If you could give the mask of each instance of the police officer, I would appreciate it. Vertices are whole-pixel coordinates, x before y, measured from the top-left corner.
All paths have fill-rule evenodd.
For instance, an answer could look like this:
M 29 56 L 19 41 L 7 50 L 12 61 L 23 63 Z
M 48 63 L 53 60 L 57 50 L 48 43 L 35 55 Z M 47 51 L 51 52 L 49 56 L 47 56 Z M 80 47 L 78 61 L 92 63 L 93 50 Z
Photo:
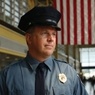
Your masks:
M 25 32 L 26 41 L 29 49 L 27 55 L 24 59 L 17 62 L 15 62 L 1 71 L 0 76 L 0 95 L 88 95 L 82 83 L 75 70 L 65 62 L 61 61 L 55 59 L 51 56 L 55 48 L 56 44 L 56 37 L 57 31 L 61 30 L 60 27 L 57 26 L 58 21 L 60 20 L 61 16 L 60 12 L 53 8 L 53 7 L 48 6 L 46 7 L 35 7 L 28 12 L 24 15 L 22 16 L 18 26 L 19 28 L 20 29 Z M 39 65 L 43 65 L 44 66 L 39 66 Z M 37 73 L 41 72 L 40 73 L 40 74 Z

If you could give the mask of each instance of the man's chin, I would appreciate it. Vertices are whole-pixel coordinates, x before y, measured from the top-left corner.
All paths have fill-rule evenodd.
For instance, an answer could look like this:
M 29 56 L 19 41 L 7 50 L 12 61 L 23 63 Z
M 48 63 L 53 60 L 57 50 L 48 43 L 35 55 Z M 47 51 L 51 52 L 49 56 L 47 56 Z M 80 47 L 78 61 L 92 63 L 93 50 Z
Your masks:
M 48 51 L 46 52 L 45 53 L 46 56 L 51 56 L 53 53 L 53 51 Z

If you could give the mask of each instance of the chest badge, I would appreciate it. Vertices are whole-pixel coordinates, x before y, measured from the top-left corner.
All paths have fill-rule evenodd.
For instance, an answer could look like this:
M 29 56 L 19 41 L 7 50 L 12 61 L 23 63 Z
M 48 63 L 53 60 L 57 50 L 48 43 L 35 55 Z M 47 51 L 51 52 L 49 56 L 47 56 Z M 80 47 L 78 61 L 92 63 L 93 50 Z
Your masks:
M 67 78 L 65 74 L 61 73 L 60 75 L 59 73 L 59 78 L 60 82 L 65 83 L 67 80 Z

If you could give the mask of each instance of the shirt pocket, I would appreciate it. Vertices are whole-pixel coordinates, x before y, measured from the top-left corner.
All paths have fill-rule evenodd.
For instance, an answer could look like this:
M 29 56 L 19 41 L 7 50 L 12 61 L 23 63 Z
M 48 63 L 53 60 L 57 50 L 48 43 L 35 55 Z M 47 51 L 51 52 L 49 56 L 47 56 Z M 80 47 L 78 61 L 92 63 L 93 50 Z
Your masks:
M 25 89 L 21 90 L 15 89 L 17 90 L 9 91 L 9 95 L 34 95 L 33 90 L 34 89 Z
M 54 95 L 69 95 L 68 91 L 65 91 L 66 87 L 64 90 L 63 87 L 53 87 L 53 91 Z

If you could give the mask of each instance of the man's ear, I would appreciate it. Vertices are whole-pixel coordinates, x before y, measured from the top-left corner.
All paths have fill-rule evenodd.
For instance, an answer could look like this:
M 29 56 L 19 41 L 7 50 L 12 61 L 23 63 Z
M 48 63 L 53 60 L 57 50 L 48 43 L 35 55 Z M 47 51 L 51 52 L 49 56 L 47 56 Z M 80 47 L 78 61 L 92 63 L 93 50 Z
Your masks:
M 27 44 L 28 45 L 32 44 L 31 43 L 31 34 L 27 33 L 26 32 L 25 36 Z

